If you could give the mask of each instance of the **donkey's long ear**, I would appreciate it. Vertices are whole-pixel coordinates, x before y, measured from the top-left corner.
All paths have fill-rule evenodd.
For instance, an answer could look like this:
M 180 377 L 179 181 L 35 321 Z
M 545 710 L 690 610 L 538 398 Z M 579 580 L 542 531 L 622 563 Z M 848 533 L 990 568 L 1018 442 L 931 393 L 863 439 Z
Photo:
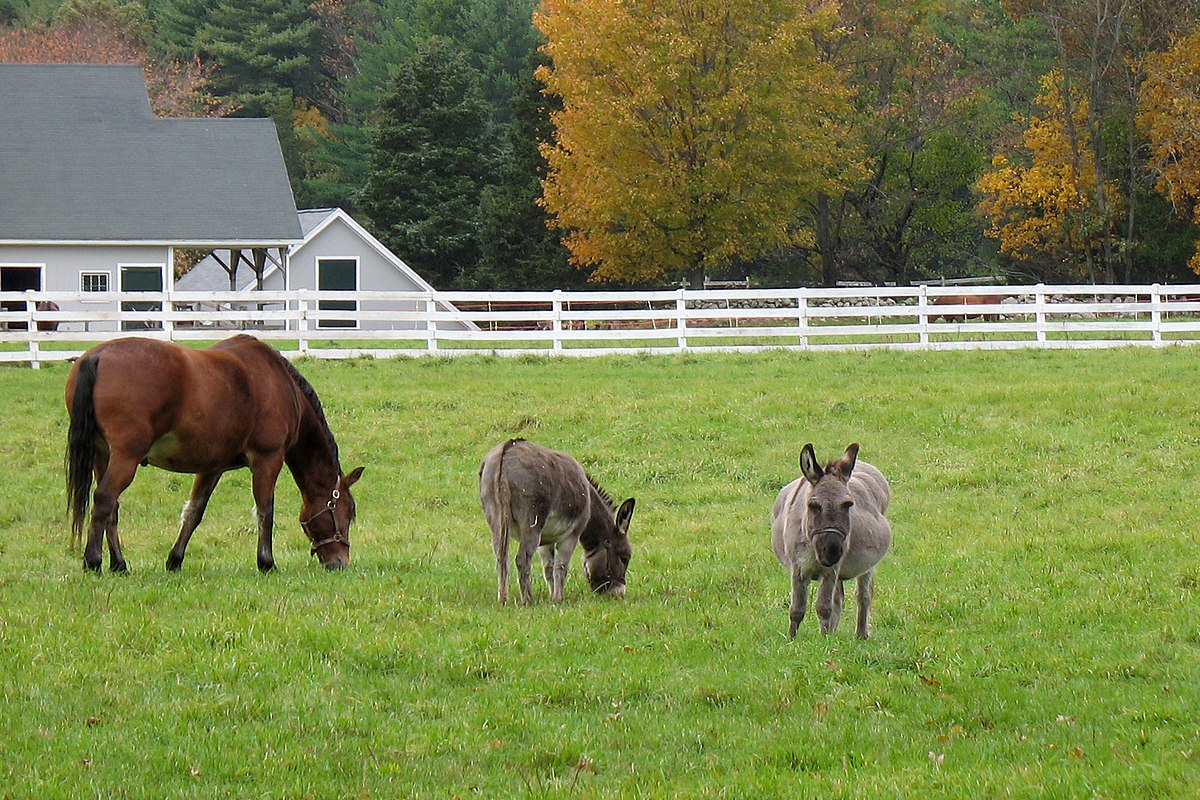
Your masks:
M 815 485 L 824 475 L 824 470 L 817 460 L 812 443 L 807 443 L 802 450 L 800 461 L 800 465 L 802 474 L 811 484 Z
M 631 497 L 622 503 L 615 515 L 615 526 L 617 531 L 622 535 L 627 536 L 628 529 L 635 506 L 635 499 Z
M 841 458 L 832 467 L 832 471 L 840 478 L 844 481 L 848 481 L 852 473 L 855 466 L 860 445 L 854 442 L 847 449 Z

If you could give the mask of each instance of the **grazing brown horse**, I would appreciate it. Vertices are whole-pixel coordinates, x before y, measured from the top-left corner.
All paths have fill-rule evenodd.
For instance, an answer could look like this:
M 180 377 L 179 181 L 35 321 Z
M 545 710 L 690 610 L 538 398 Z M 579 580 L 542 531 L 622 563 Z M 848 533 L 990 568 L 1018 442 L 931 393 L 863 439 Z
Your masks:
M 821 467 L 810 444 L 806 444 L 800 456 L 802 476 L 781 489 L 772 512 L 772 548 L 778 559 L 791 572 L 790 638 L 794 638 L 805 615 L 809 581 L 820 580 L 815 606 L 823 633 L 833 633 L 838 626 L 844 599 L 843 581 L 857 579 L 857 637 L 867 638 L 875 567 L 889 550 L 892 530 L 885 516 L 891 497 L 890 486 L 878 468 L 857 460 L 859 444 L 851 444 L 842 457 Z
M 957 306 L 992 305 L 996 303 L 997 299 L 989 296 L 975 295 L 944 295 L 933 298 L 932 305 L 937 306 Z M 928 314 L 931 322 L 939 320 L 949 323 L 964 322 L 968 319 L 981 319 L 989 321 L 993 321 L 999 318 L 996 314 L 967 313 L 961 314 L 945 313 L 935 309 Z
M 285 462 L 302 495 L 301 525 L 322 565 L 335 570 L 349 564 L 349 529 L 356 512 L 350 489 L 363 472 L 361 467 L 346 475 L 341 472 L 337 447 L 314 389 L 275 349 L 252 337 L 240 334 L 203 351 L 138 337 L 113 340 L 87 351 L 73 366 L 67 379 L 66 402 L 70 417 L 67 468 L 68 495 L 75 542 L 82 535 L 94 473 L 96 486 L 83 566 L 98 572 L 102 566 L 102 540 L 107 537 L 111 571 L 127 571 L 118 536 L 119 496 L 132 481 L 139 464 L 197 476 L 181 517 L 179 535 L 166 561 L 167 570 L 180 570 L 188 543 L 223 472 L 244 467 L 250 468 L 258 523 L 257 567 L 264 572 L 275 568 L 272 547 L 275 484 Z
M 490 527 L 498 575 L 498 600 L 503 605 L 507 602 L 508 564 L 508 544 L 511 536 L 520 542 L 516 560 L 522 604 L 532 603 L 531 562 L 535 548 L 540 552 L 552 602 L 561 601 L 571 558 L 578 543 L 583 545 L 583 566 L 586 579 L 595 593 L 624 598 L 628 565 L 632 552 L 627 532 L 636 501 L 631 497 L 616 509 L 610 497 L 587 474 L 572 456 L 520 439 L 512 439 L 495 446 L 484 458 L 480 470 L 480 495 L 484 513 Z

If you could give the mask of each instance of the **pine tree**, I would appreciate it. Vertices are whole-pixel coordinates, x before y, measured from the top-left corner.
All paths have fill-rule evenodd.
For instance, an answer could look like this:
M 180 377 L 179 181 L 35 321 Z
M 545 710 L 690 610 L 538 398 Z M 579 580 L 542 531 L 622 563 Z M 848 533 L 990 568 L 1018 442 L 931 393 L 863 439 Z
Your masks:
M 438 288 L 461 287 L 465 276 L 474 271 L 479 255 L 479 207 L 482 190 L 494 179 L 495 147 L 489 110 L 479 88 L 478 76 L 454 45 L 434 37 L 421 46 L 417 54 L 399 67 L 381 104 L 382 119 L 373 132 L 370 172 L 359 200 L 379 239 Z
M 533 75 L 534 68 L 549 62 L 543 54 L 535 53 L 526 76 L 526 91 L 518 96 L 513 106 L 513 121 L 509 128 L 509 146 L 498 184 L 485 190 L 482 205 L 482 241 L 479 268 L 469 281 L 477 288 L 501 290 L 540 290 L 578 288 L 585 282 L 586 274 L 569 264 L 569 254 L 558 232 L 549 227 L 549 214 L 540 206 L 541 184 L 547 173 L 547 162 L 539 150 L 539 145 L 552 141 L 554 128 L 550 118 L 551 107 L 558 108 L 557 99 L 543 94 L 542 85 Z

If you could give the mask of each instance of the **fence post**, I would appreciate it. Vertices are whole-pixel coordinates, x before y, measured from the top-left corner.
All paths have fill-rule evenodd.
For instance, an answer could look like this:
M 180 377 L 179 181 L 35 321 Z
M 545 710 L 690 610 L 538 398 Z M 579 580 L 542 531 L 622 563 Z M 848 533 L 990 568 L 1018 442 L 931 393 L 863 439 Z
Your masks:
M 39 359 L 40 349 L 40 345 L 37 339 L 36 314 L 36 301 L 31 299 L 25 303 L 26 317 L 26 328 L 27 342 L 30 359 L 30 365 L 32 369 L 40 369 L 40 363 Z
M 1046 333 L 1046 300 L 1045 285 L 1039 282 L 1035 287 L 1035 320 L 1037 329 L 1036 338 L 1038 343 L 1044 345 L 1047 340 Z
M 918 303 L 917 307 L 918 315 L 919 337 L 919 343 L 922 349 L 926 349 L 929 344 L 929 325 L 928 288 L 927 284 L 920 284 L 918 288 Z
M 1150 298 L 1151 304 L 1152 335 L 1154 346 L 1158 347 L 1163 345 L 1162 328 L 1162 321 L 1163 317 L 1161 307 L 1162 296 L 1160 284 L 1156 283 L 1152 285 Z
M 563 349 L 563 344 L 561 336 L 562 332 L 562 291 L 559 289 L 554 289 L 552 295 L 552 311 L 553 315 L 552 326 L 552 352 L 560 355 Z
M 681 288 L 677 290 L 676 307 L 676 311 L 677 317 L 676 322 L 678 347 L 681 352 L 687 351 L 687 322 L 686 318 L 687 304 L 684 295 L 685 289 Z
M 436 354 L 438 350 L 436 313 L 436 303 L 431 292 L 425 302 L 425 306 L 427 317 L 426 323 L 427 331 L 427 349 L 430 354 Z
M 175 309 L 175 302 L 172 291 L 168 291 L 164 293 L 164 299 L 161 305 L 164 316 L 162 327 L 168 341 L 175 341 L 175 327 L 173 317 Z
M 798 321 L 799 337 L 799 344 L 801 348 L 807 350 L 809 346 L 807 333 L 809 326 L 807 313 L 808 309 L 807 297 L 804 288 L 799 288 L 797 292 Z
M 297 322 L 298 340 L 298 351 L 301 356 L 307 355 L 309 348 L 309 340 L 307 335 L 309 330 L 309 301 L 307 289 L 300 289 L 297 301 L 298 318 Z

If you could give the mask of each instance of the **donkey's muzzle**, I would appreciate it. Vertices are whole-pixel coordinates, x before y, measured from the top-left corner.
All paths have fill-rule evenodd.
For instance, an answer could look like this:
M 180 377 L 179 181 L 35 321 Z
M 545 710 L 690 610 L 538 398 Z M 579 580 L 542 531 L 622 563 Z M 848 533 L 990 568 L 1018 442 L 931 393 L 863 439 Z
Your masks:
M 619 599 L 623 599 L 626 592 L 626 585 L 623 583 L 610 583 L 601 588 L 597 589 L 597 593 L 606 596 L 613 597 Z

